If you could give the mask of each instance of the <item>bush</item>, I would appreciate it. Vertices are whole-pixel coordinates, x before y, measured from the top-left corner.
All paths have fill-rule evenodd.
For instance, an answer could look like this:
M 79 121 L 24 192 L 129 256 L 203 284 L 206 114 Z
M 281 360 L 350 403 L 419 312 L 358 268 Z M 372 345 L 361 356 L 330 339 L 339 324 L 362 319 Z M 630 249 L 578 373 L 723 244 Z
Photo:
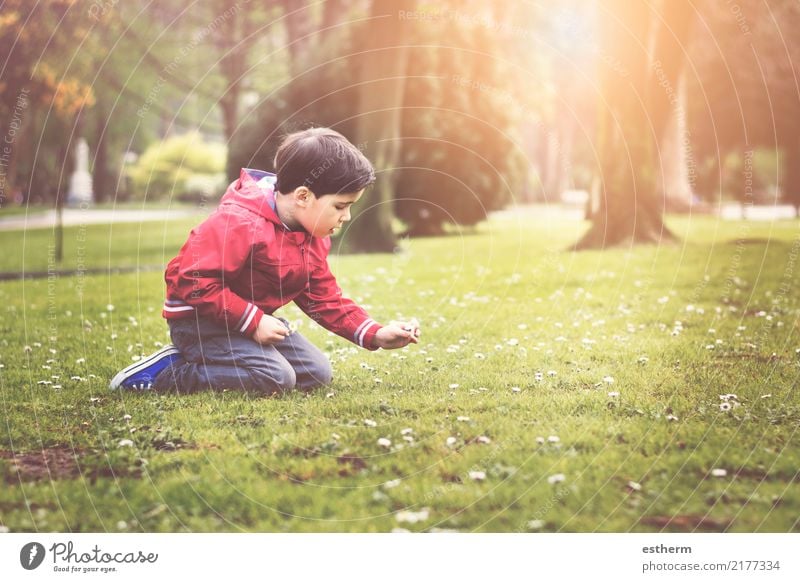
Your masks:
M 226 147 L 222 144 L 204 142 L 201 135 L 196 132 L 169 138 L 149 147 L 129 171 L 129 175 L 132 181 L 134 198 L 159 199 L 169 196 L 185 200 L 222 193 L 222 187 L 225 181 L 224 173 L 226 158 Z

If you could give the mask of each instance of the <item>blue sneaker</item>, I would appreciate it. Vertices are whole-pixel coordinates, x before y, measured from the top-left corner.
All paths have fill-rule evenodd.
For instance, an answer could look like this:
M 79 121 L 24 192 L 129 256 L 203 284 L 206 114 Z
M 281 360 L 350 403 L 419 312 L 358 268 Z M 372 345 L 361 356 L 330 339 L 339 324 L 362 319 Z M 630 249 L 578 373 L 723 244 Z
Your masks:
M 150 390 L 157 375 L 172 363 L 180 358 L 180 351 L 173 345 L 168 345 L 147 357 L 130 365 L 118 373 L 111 381 L 109 386 L 111 390 L 121 389 L 134 390 Z

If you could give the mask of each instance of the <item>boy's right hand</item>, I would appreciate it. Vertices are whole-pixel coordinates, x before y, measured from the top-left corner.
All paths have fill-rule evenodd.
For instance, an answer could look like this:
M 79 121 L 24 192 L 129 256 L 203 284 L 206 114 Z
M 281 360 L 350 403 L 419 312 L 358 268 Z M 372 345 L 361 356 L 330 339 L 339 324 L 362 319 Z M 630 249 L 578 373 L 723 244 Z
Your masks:
M 283 322 L 273 316 L 265 314 L 261 319 L 253 335 L 253 340 L 262 345 L 268 345 L 280 342 L 288 336 L 291 332 Z

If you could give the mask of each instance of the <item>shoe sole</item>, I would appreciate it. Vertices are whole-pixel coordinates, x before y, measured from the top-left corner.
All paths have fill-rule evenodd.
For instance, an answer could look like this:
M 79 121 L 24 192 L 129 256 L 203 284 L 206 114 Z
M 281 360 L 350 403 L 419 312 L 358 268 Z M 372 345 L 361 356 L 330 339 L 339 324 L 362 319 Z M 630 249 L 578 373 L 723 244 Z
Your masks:
M 119 389 L 125 379 L 134 374 L 149 366 L 155 362 L 169 355 L 181 353 L 175 346 L 170 345 L 163 348 L 140 361 L 134 363 L 125 368 L 113 377 L 108 387 L 112 390 Z

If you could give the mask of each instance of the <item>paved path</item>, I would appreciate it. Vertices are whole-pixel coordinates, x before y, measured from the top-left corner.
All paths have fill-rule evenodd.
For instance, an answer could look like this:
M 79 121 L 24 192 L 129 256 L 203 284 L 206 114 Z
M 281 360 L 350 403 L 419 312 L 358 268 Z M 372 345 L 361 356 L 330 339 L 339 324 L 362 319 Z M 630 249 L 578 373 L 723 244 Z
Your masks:
M 491 216 L 500 219 L 523 219 L 534 218 L 550 220 L 580 221 L 584 219 L 584 209 L 580 206 L 560 204 L 525 204 L 498 211 L 492 212 Z M 757 222 L 791 219 L 795 219 L 795 212 L 793 207 L 789 205 L 758 205 L 745 208 L 747 220 Z M 726 221 L 742 220 L 742 208 L 740 204 L 734 203 L 726 203 L 712 210 L 710 216 L 714 216 Z M 695 216 L 702 216 L 706 213 L 696 212 Z
M 113 210 L 109 209 L 90 209 L 64 208 L 63 213 L 63 226 L 76 226 L 92 224 L 112 224 L 151 221 L 161 221 L 179 219 L 200 214 L 200 209 L 178 209 L 174 210 L 162 209 L 144 209 L 140 210 L 130 209 Z M 23 230 L 42 228 L 53 228 L 56 222 L 56 210 L 39 211 L 26 215 L 17 215 L 5 217 L 0 217 L 0 231 Z

